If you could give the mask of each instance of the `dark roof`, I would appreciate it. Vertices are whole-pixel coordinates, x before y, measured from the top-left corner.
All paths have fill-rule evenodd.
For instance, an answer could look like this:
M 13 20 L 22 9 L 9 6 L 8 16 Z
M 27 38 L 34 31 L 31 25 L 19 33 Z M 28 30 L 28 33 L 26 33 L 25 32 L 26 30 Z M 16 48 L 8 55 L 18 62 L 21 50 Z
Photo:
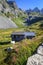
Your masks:
M 24 32 L 13 32 L 12 35 L 24 35 Z
M 35 36 L 35 33 L 33 32 L 15 32 L 11 34 L 14 35 L 20 35 L 31 36 Z

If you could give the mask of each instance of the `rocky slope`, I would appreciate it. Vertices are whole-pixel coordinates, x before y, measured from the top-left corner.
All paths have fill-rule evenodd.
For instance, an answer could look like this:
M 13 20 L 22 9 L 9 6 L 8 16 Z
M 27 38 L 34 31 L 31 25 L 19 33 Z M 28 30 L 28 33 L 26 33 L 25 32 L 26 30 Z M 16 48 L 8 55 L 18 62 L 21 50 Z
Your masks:
M 39 47 L 37 50 L 37 53 L 29 58 L 28 57 L 27 65 L 43 65 L 43 44 L 40 46 Z
M 41 9 L 40 9 L 37 7 L 33 8 L 35 9 L 29 9 L 25 11 L 29 16 L 30 12 L 32 14 L 36 14 L 43 15 L 43 8 Z
M 24 12 L 18 8 L 18 7 L 15 1 L 13 0 L 0 0 L 0 12 L 6 14 L 10 13 L 11 14 L 17 17 L 18 17 L 19 13 L 20 14 L 24 15 Z
M 17 7 L 16 3 L 12 1 L 11 5 L 9 1 L 10 0 L 0 0 L 0 6 L 3 6 L 1 7 L 3 8 L 0 7 L 1 11 L 5 12 L 3 13 L 12 12 L 14 8 L 17 9 Z
M 24 11 L 22 11 L 22 9 L 18 8 L 17 4 L 16 4 L 16 2 L 15 2 L 16 0 L 0 0 L 0 16 L 4 16 L 4 22 L 3 22 L 3 17 L 0 17 L 0 19 L 2 19 L 2 20 L 0 20 L 0 29 L 3 28 L 3 27 L 5 28 L 9 28 L 9 27 L 12 28 L 12 26 L 16 27 L 15 24 L 18 26 L 17 24 L 22 24 L 23 25 L 22 22 L 22 20 L 25 21 L 23 20 L 23 16 L 25 19 L 26 13 Z M 9 19 L 14 20 L 12 21 L 13 24 L 13 21 L 14 21 L 14 24 L 10 26 L 9 26 L 10 24 L 9 23 L 8 17 Z M 7 20 L 9 25 L 7 26 Z M 18 20 L 20 21 L 20 23 L 19 22 L 17 23 Z M 5 15 L 7 19 L 5 19 Z M 6 24 L 5 24 L 5 20 L 6 20 Z M 4 25 L 8 27 L 4 27 Z M 1 25 L 3 25 L 3 27 Z M 17 19 L 19 19 L 17 20 Z M 3 24 L 4 23 L 4 25 Z M 2 23 L 1 22 L 2 22 Z M 21 26 L 21 25 L 20 26 Z
M 11 28 L 17 28 L 17 26 L 12 20 L 7 18 L 7 17 L 0 16 L 0 29 L 4 29 Z

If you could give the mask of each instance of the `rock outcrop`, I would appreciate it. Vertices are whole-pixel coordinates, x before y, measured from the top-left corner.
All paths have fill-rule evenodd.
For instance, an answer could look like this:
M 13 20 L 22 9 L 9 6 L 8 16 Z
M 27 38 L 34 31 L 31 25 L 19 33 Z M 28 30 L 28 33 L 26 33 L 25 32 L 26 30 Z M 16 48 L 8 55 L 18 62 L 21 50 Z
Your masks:
M 3 11 L 5 13 L 10 12 L 10 13 L 14 14 L 15 9 L 16 10 L 18 10 L 18 8 L 15 1 L 13 2 L 12 0 L 11 5 L 9 1 L 10 0 L 0 0 L 0 8 L 1 10 L 0 11 Z M 13 13 L 12 13 L 12 12 L 13 12 Z
M 10 19 L 6 17 L 0 16 L 0 29 L 4 29 L 11 28 L 17 28 L 17 25 Z
M 24 12 L 21 11 L 18 7 L 15 1 L 17 0 L 0 0 L 0 29 L 2 29 L 13 28 L 17 28 L 17 24 L 16 26 L 15 22 L 12 21 L 13 18 L 18 18 L 18 14 L 19 15 L 23 13 L 24 14 Z M 4 16 L 3 17 L 3 15 L 4 15 Z M 9 21 L 9 19 L 10 19 L 10 20 Z
M 39 47 L 37 50 L 37 53 L 29 58 L 28 57 L 27 65 L 43 65 L 43 44 L 40 46 Z
M 15 1 L 17 0 L 0 0 L 0 10 L 1 14 L 2 12 L 6 14 L 8 14 L 8 12 L 11 14 L 15 15 L 15 17 L 18 17 L 19 14 L 22 14 L 23 16 L 24 12 L 23 11 L 19 9 Z

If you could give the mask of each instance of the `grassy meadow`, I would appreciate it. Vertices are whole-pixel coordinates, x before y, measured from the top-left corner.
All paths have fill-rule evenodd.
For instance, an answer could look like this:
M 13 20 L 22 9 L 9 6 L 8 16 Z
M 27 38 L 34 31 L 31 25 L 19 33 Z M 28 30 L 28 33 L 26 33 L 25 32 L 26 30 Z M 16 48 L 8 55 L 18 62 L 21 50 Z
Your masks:
M 41 23 L 39 22 L 43 22 L 43 21 L 42 21 L 35 23 L 30 26 L 22 28 L 21 26 L 21 28 L 11 29 L 0 30 L 0 65 L 26 65 L 26 64 L 28 57 L 29 57 L 34 54 L 34 53 L 39 45 L 40 44 L 43 42 L 43 28 L 40 27 Z M 35 39 L 34 37 L 32 40 L 28 39 L 23 40 L 19 42 L 15 42 L 17 43 L 14 45 L 10 43 L 11 41 L 11 36 L 12 32 L 18 32 L 19 31 L 32 31 L 36 33 Z M 13 51 L 9 53 L 4 50 L 9 47 L 13 47 L 15 49 Z

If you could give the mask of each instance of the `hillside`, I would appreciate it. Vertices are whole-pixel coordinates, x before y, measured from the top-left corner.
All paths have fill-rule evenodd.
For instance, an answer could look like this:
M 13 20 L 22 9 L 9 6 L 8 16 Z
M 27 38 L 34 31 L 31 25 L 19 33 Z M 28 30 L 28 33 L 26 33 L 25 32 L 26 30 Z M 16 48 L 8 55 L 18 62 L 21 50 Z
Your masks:
M 22 9 L 18 8 L 18 7 L 15 1 L 11 0 L 13 1 L 5 0 L 0 0 L 0 16 L 4 16 L 4 18 L 6 21 L 5 17 L 5 15 L 8 20 L 8 18 L 11 19 L 14 23 L 13 25 L 15 26 L 15 24 L 19 27 L 21 27 L 19 26 L 23 27 L 23 23 L 22 22 L 26 21 L 24 20 L 27 16 L 27 15 Z M 12 26 L 8 26 L 10 27 L 5 27 L 8 28 L 12 28 Z M 0 17 L 2 20 L 3 18 Z M 6 24 L 7 26 L 7 21 Z M 1 25 L 2 25 L 4 24 L 0 24 Z M 18 22 L 17 23 L 17 21 L 18 21 Z M 0 21 L 0 23 L 1 23 L 1 22 Z M 4 23 L 4 22 L 3 21 L 3 23 Z M 9 25 L 9 22 L 8 23 Z M 0 26 L 0 27 L 1 27 L 2 26 Z M 5 26 L 3 26 L 3 27 L 4 27 Z
M 6 16 L 8 18 L 11 19 L 13 23 L 14 22 L 15 25 L 17 25 L 17 27 L 22 28 L 26 27 L 26 25 L 29 26 L 29 25 L 34 23 L 37 22 L 37 18 L 39 21 L 40 17 L 42 17 L 41 19 L 43 20 L 43 15 L 40 13 L 41 11 L 37 7 L 35 8 L 33 10 L 32 9 L 24 11 L 22 9 L 18 8 L 17 4 L 16 4 L 16 1 L 14 1 L 12 0 L 11 2 L 10 0 L 0 0 L 0 15 L 5 17 Z M 28 20 L 27 22 L 26 19 L 29 19 L 29 17 L 32 17 L 32 20 L 31 21 Z M 13 28 L 9 26 L 8 28 Z M 24 22 L 26 21 L 26 24 Z M 34 18 L 36 18 L 35 20 Z M 30 11 L 30 10 L 32 10 Z M 29 14 L 28 14 L 29 13 Z M 38 18 L 39 17 L 39 18 Z M 9 22 L 8 22 L 9 23 Z M 1 25 L 1 24 L 0 24 Z M 0 26 L 1 27 L 1 26 Z M 4 26 L 3 26 L 4 27 Z M 7 27 L 6 28 L 7 28 Z
M 23 28 L 14 29 L 0 30 L 0 65 L 10 65 L 8 64 L 13 65 L 13 64 L 16 65 L 26 65 L 28 57 L 30 57 L 32 54 L 33 56 L 33 54 L 39 45 L 39 44 L 43 43 L 43 26 L 41 29 L 40 25 L 42 25 L 43 19 L 42 21 L 36 22 L 36 23 L 31 25 L 31 26 Z M 10 44 L 11 38 L 10 36 L 13 31 L 17 31 L 15 32 L 22 31 L 32 31 L 36 33 L 36 37 L 31 40 L 29 39 L 30 40 L 26 39 L 22 41 L 18 42 L 17 41 L 15 45 Z M 15 49 L 9 53 L 6 51 L 4 50 L 7 48 L 9 47 L 13 47 Z
M 0 29 L 4 29 L 11 28 L 17 28 L 17 25 L 11 20 L 6 17 L 0 16 Z
M 8 0 L 10 1 L 6 0 L 0 0 L 0 65 L 26 65 L 27 63 L 28 58 L 34 54 L 35 54 L 37 49 L 39 46 L 39 45 L 43 43 L 43 15 L 39 13 L 39 9 L 37 8 L 34 9 L 34 13 L 30 8 L 29 12 L 26 11 L 26 12 L 19 8 L 18 7 L 16 3 L 16 0 L 15 1 L 13 0 Z M 12 39 L 11 38 L 11 34 L 14 32 L 34 32 L 35 33 L 35 37 L 31 39 L 28 39 L 26 38 L 21 41 L 17 42 L 14 43 L 16 44 L 13 44 L 11 43 Z M 30 25 L 25 25 L 24 21 L 25 22 L 28 24 Z M 30 12 L 31 10 L 31 14 Z M 43 9 L 42 10 L 43 12 Z

